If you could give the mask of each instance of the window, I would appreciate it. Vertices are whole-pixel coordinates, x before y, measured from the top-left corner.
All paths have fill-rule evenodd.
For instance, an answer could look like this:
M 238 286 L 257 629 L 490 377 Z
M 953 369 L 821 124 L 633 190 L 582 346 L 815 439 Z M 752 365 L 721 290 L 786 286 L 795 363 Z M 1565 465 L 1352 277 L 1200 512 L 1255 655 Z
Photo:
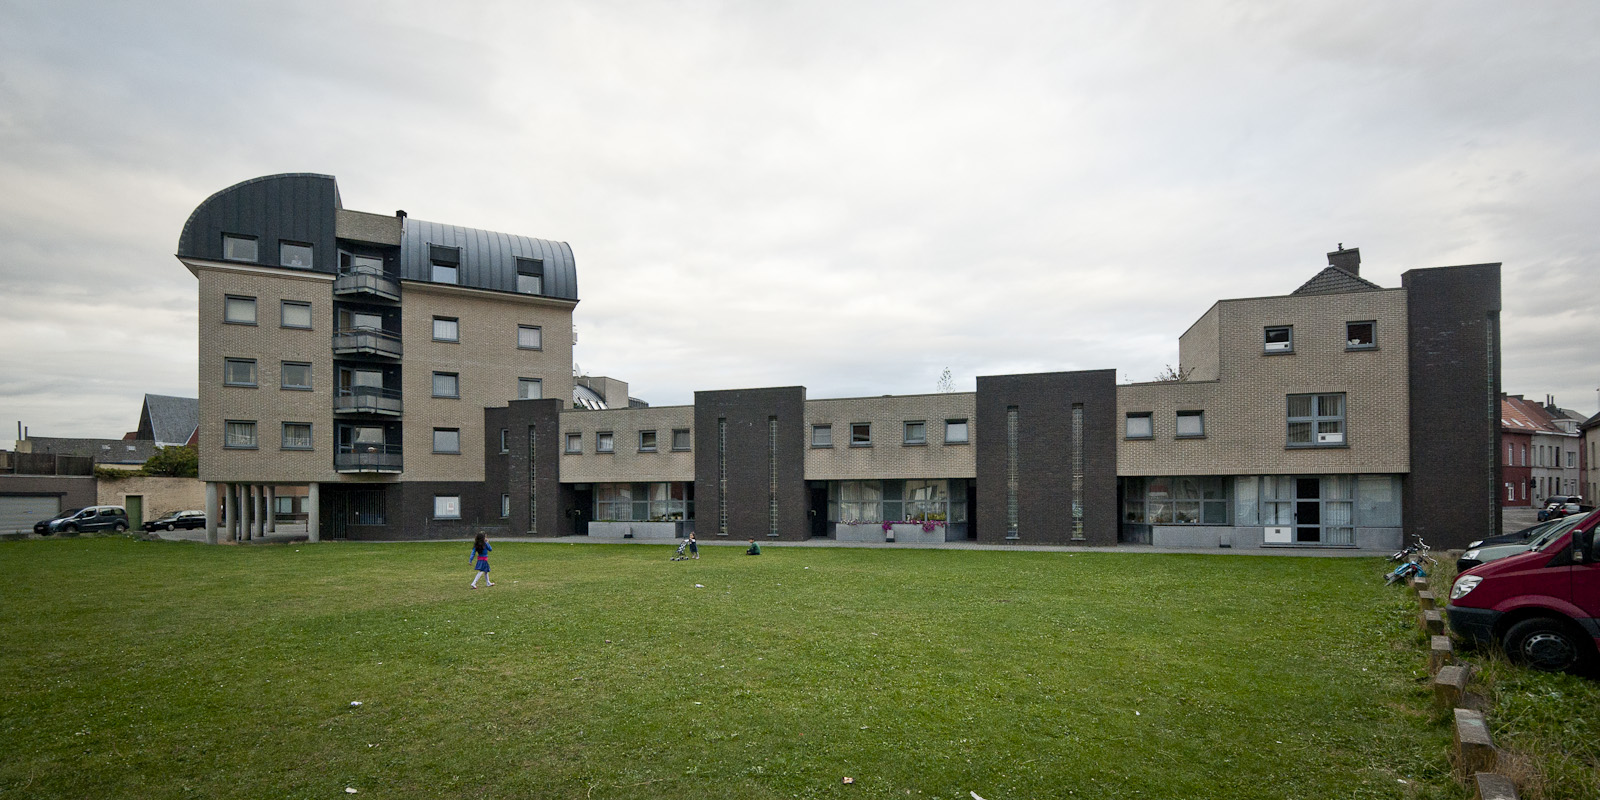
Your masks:
M 434 496 L 434 511 L 433 515 L 435 519 L 460 519 L 460 496 Z
M 433 452 L 443 454 L 460 454 L 460 430 L 453 428 L 434 428 L 433 433 Z
M 256 238 L 227 234 L 223 234 L 223 258 L 227 260 L 253 262 L 258 261 L 258 243 Z
M 528 378 L 518 378 L 518 399 L 542 399 L 542 382 L 540 379 Z
M 509 452 L 509 443 L 508 439 L 509 433 L 508 429 L 500 429 L 500 440 L 499 453 L 504 454 Z
M 831 429 L 831 424 L 812 425 L 811 447 L 816 448 L 832 448 Z
M 538 350 L 542 348 L 542 330 L 538 326 L 518 325 L 518 348 Z
M 287 450 L 309 450 L 313 449 L 312 436 L 312 423 L 304 423 L 284 422 L 282 428 L 282 437 L 281 448 Z
M 458 270 L 460 262 L 460 249 L 455 247 L 446 247 L 429 244 L 431 271 L 430 279 L 434 282 L 454 284 L 458 282 Z
M 312 390 L 312 367 L 311 363 L 295 362 L 281 362 L 281 388 L 291 390 Z
M 432 396 L 440 398 L 459 398 L 459 377 L 457 373 L 433 372 L 432 377 Z
M 542 294 L 543 261 L 536 259 L 516 258 L 517 276 L 516 291 L 520 293 L 536 294 Z
M 235 421 L 229 420 L 225 424 L 224 448 L 245 449 L 253 449 L 257 448 L 256 421 Z
M 1576 451 L 1567 451 L 1567 461 L 1566 468 L 1572 469 L 1577 467 L 1576 456 L 1577 455 Z
M 968 419 L 946 420 L 944 442 L 948 444 L 969 443 Z
M 689 429 L 674 429 L 672 432 L 672 449 L 675 451 L 687 451 L 691 449 L 691 438 Z
M 225 300 L 224 322 L 234 324 L 253 325 L 257 324 L 257 310 L 255 297 L 229 296 Z
M 312 328 L 312 313 L 310 303 L 294 301 L 282 301 L 280 321 L 281 327 L 308 329 Z
M 308 244 L 283 241 L 280 245 L 280 265 L 284 267 L 311 269 L 313 265 L 313 247 Z
M 904 438 L 903 443 L 907 445 L 919 445 L 926 444 L 926 424 L 922 421 L 909 421 L 904 423 Z
M 458 318 L 440 317 L 433 317 L 432 337 L 434 341 L 459 342 L 459 323 Z
M 1227 525 L 1229 509 L 1226 479 L 1222 477 L 1194 476 L 1158 477 L 1132 477 L 1124 479 L 1124 522 L 1136 524 L 1184 524 Z M 1254 498 L 1255 484 L 1251 483 L 1248 490 Z
M 500 518 L 509 518 L 510 514 L 510 494 L 502 494 L 500 506 Z
M 1342 446 L 1346 445 L 1345 416 L 1345 394 L 1288 395 L 1287 447 L 1321 447 Z
M 255 359 L 225 359 L 224 380 L 224 385 L 253 387 L 257 386 L 257 368 Z
M 1204 411 L 1178 411 L 1176 415 L 1176 438 L 1203 438 L 1205 434 Z
M 640 452 L 655 452 L 657 449 L 657 433 L 653 430 L 639 431 L 639 441 L 638 448 Z
M 1125 439 L 1148 439 L 1153 438 L 1153 418 L 1151 412 L 1131 412 L 1127 414 L 1125 425 Z
M 582 433 L 567 433 L 565 443 L 565 452 L 571 454 L 578 454 L 582 452 Z
M 871 436 L 871 423 L 852 423 L 850 427 L 851 434 L 850 447 L 870 447 L 872 443 Z
M 1269 354 L 1288 353 L 1293 352 L 1293 326 L 1269 326 L 1264 329 L 1264 351 Z
M 1346 350 L 1375 349 L 1375 321 L 1361 321 L 1357 322 L 1346 322 Z
M 594 519 L 607 521 L 677 521 L 693 518 L 692 484 L 677 482 L 655 482 L 651 483 L 599 483 L 594 485 Z
M 596 434 L 596 453 L 610 453 L 614 451 L 614 438 L 612 432 L 601 432 Z
M 1506 443 L 1506 454 L 1505 465 L 1511 465 L 1514 463 L 1514 446 L 1510 443 Z

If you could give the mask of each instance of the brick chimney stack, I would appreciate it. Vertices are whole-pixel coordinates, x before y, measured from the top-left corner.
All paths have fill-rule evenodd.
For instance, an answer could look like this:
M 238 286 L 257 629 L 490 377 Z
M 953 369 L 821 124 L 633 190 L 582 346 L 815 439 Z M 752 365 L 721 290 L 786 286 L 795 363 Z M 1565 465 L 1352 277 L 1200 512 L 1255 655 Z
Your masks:
M 1359 277 L 1360 254 L 1358 248 L 1344 249 L 1341 242 L 1337 251 L 1327 253 L 1329 265 L 1337 268 L 1353 276 Z

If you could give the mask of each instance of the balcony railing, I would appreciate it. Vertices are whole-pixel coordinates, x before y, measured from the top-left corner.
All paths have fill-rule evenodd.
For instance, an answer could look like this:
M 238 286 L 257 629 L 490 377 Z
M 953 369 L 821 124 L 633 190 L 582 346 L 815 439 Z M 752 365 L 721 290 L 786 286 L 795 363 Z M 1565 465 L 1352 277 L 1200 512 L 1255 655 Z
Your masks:
M 399 390 L 370 386 L 352 386 L 338 388 L 334 400 L 333 412 L 338 413 L 361 413 L 400 416 L 402 412 L 402 396 Z
M 354 445 L 340 445 L 335 454 L 335 467 L 337 472 L 346 473 L 374 472 L 379 473 L 398 473 L 404 470 L 401 445 L 356 444 Z
M 395 359 L 403 357 L 400 336 L 376 328 L 360 326 L 352 328 L 342 328 L 335 331 L 332 342 L 334 355 L 369 355 Z
M 393 301 L 400 301 L 400 285 L 398 280 L 384 272 L 381 268 L 369 266 L 344 267 L 336 278 L 333 287 L 333 293 L 337 296 L 371 296 Z

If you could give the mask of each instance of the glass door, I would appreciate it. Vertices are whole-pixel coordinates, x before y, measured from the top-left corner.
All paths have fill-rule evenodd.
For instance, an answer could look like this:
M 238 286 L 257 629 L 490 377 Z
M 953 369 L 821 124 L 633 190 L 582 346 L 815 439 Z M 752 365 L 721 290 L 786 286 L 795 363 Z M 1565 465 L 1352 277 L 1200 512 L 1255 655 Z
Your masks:
M 1321 480 L 1317 478 L 1302 478 L 1295 479 L 1295 526 L 1297 543 L 1321 543 L 1322 536 Z

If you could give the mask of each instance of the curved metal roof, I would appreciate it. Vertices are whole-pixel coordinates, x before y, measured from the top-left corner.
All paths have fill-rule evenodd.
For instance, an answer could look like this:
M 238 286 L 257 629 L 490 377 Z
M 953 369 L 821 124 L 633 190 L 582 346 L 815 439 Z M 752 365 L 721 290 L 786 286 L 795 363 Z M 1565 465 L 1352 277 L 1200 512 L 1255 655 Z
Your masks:
M 180 236 L 178 256 L 222 260 L 222 233 L 256 236 L 262 241 L 260 264 L 277 266 L 277 241 L 284 240 L 310 243 L 327 256 L 319 257 L 315 271 L 336 272 L 336 261 L 331 255 L 334 251 L 335 225 L 334 212 L 342 206 L 334 176 L 314 173 L 284 173 L 245 180 L 214 193 L 196 207 L 186 221 Z
M 508 292 L 516 292 L 518 257 L 542 261 L 542 296 L 576 301 L 578 297 L 574 257 L 567 243 L 424 221 L 407 217 L 404 222 L 402 239 L 401 277 L 408 280 L 430 281 L 432 269 L 430 246 L 460 249 L 458 285 Z

